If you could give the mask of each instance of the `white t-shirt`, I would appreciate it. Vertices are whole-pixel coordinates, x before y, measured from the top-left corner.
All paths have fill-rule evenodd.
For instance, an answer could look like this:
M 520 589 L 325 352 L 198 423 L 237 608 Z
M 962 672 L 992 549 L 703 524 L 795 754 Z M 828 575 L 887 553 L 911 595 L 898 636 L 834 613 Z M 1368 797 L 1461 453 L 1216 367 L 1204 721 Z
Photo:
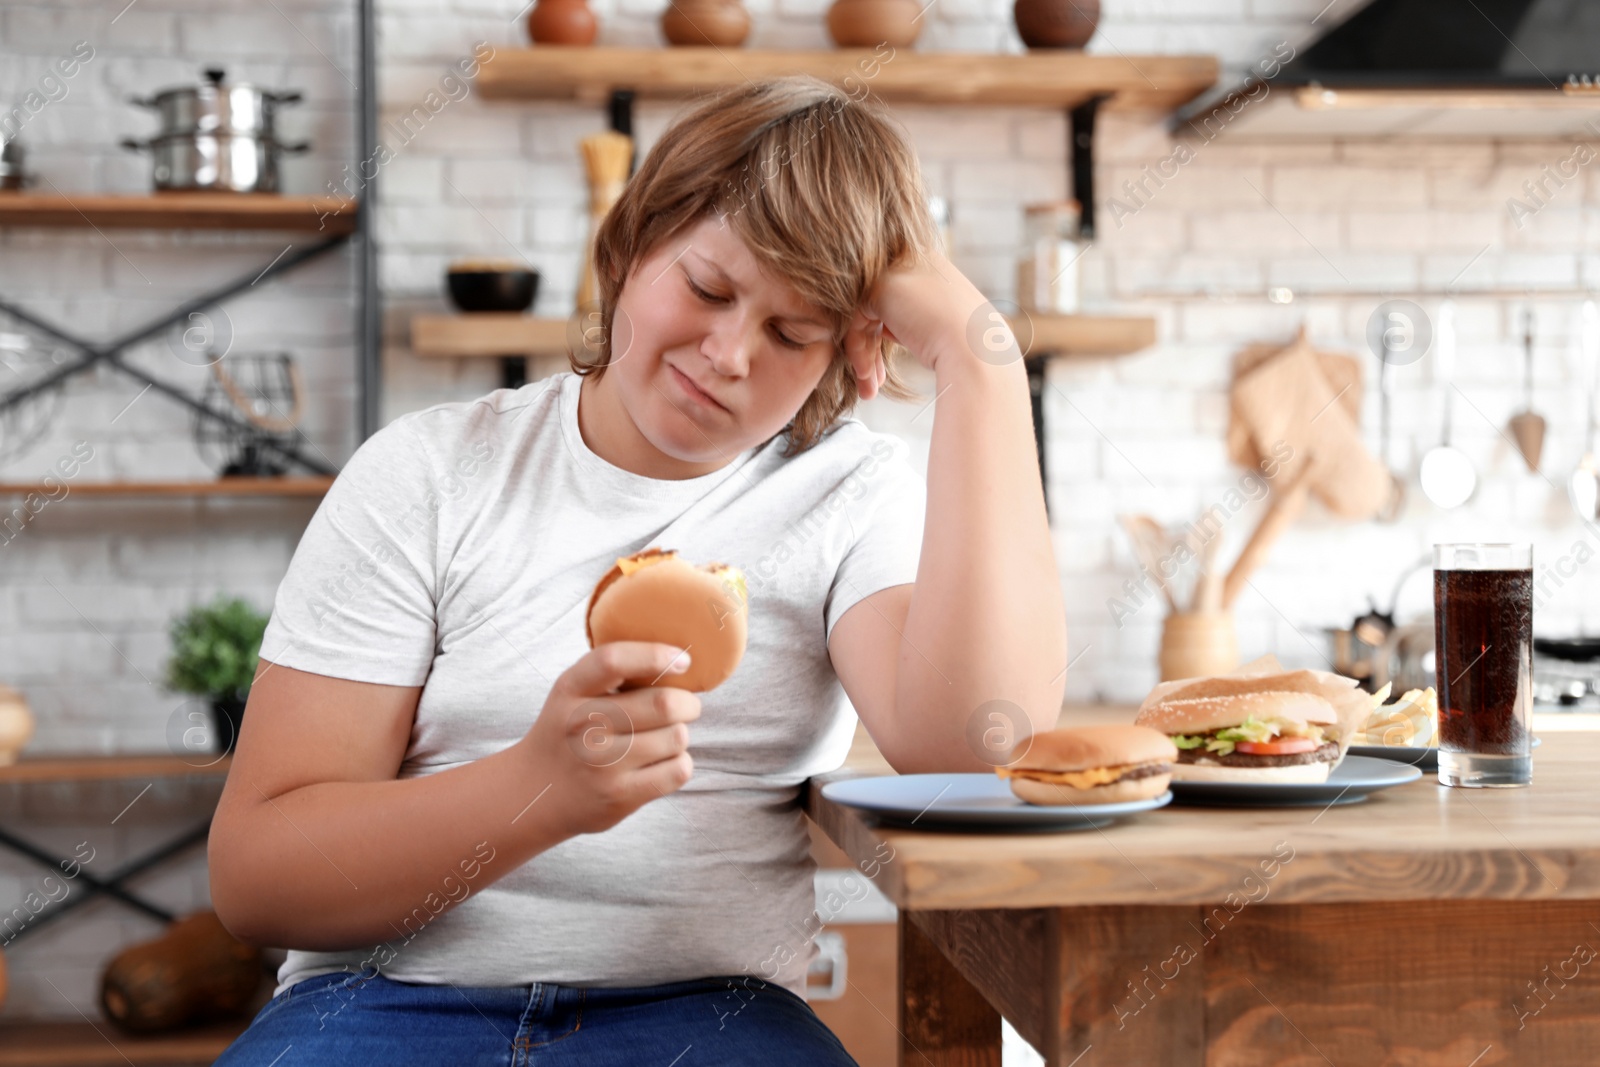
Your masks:
M 740 565 L 750 590 L 748 648 L 733 677 L 702 697 L 702 716 L 688 726 L 694 776 L 681 790 L 647 803 L 608 831 L 572 837 L 526 863 L 489 885 L 466 855 L 453 882 L 387 945 L 342 952 L 289 951 L 277 991 L 315 974 L 376 964 L 391 979 L 492 986 L 544 983 L 627 987 L 724 974 L 752 974 L 804 995 L 805 970 L 815 953 L 814 868 L 798 792 L 805 779 L 843 765 L 857 720 L 834 672 L 825 642 L 842 613 L 874 591 L 915 581 L 924 521 L 925 485 L 902 440 L 847 417 L 811 449 L 785 460 L 783 433 L 708 475 L 682 480 L 655 480 L 614 467 L 584 444 L 576 417 L 581 377 L 565 372 L 521 387 L 402 415 L 363 443 L 339 475 L 307 527 L 276 597 L 260 656 L 291 668 L 364 682 L 423 687 L 400 779 L 430 774 L 502 751 L 530 729 L 554 680 L 588 651 L 584 611 L 594 584 L 619 558 L 658 544 L 694 561 Z

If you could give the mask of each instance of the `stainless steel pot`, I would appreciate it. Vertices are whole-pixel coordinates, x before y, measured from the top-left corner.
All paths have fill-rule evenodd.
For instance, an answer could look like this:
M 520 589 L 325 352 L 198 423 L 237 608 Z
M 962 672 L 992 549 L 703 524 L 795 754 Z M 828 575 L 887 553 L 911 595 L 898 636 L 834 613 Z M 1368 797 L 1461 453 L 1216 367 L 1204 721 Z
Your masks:
M 16 191 L 22 189 L 27 183 L 24 167 L 25 156 L 22 144 L 13 138 L 8 139 L 0 132 L 0 190 Z
M 148 149 L 152 155 L 154 188 L 159 191 L 277 192 L 279 188 L 278 156 L 282 153 L 305 152 L 309 144 L 284 144 L 269 138 L 250 135 L 187 133 L 156 137 L 144 142 L 128 139 L 122 142 L 124 147 L 135 150 Z
M 201 85 L 170 88 L 147 98 L 129 97 L 130 103 L 157 111 L 161 124 L 156 136 L 196 133 L 225 133 L 275 137 L 274 116 L 276 106 L 301 102 L 302 96 L 298 91 L 280 92 L 262 89 L 248 83 L 225 84 L 225 71 L 221 68 L 207 68 L 204 72 L 207 81 Z

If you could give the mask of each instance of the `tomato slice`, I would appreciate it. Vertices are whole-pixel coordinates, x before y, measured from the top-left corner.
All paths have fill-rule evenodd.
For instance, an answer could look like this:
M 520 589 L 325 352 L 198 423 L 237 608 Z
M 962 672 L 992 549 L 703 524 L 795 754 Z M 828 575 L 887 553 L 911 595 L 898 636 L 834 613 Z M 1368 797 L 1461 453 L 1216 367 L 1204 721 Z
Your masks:
M 1315 751 L 1319 746 L 1317 742 L 1307 737 L 1283 737 L 1267 742 L 1253 742 L 1243 741 L 1234 743 L 1236 751 L 1247 754 L 1260 755 L 1287 755 Z

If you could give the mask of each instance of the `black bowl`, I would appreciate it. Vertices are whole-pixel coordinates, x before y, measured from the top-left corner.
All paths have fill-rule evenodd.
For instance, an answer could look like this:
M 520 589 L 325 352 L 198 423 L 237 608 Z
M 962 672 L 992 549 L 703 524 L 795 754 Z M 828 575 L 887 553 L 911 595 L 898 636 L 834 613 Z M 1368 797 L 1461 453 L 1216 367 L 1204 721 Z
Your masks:
M 449 293 L 455 305 L 463 312 L 521 312 L 532 306 L 537 294 L 540 276 L 536 270 L 528 269 L 514 270 L 452 271 L 447 274 Z

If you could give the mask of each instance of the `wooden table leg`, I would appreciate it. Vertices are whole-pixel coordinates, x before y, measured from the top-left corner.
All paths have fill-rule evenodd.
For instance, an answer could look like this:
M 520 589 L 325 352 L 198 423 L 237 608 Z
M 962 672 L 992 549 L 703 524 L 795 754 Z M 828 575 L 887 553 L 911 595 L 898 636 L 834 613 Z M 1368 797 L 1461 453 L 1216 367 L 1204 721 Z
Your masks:
M 1001 1067 L 1001 1015 L 922 932 L 904 908 L 899 914 L 899 993 L 900 1067 Z

